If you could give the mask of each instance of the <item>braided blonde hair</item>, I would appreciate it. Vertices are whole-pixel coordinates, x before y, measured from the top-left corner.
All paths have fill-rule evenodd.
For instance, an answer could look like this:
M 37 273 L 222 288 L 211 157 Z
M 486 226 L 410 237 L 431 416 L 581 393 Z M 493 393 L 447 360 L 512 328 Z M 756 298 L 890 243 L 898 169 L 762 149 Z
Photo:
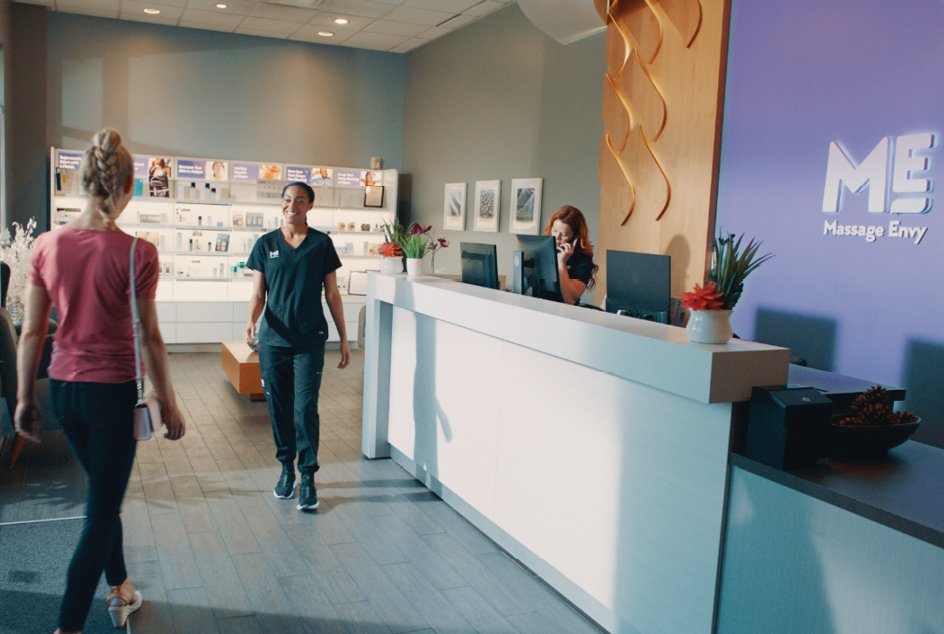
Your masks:
M 133 163 L 131 155 L 121 142 L 121 135 L 115 129 L 105 128 L 94 135 L 91 146 L 86 150 L 80 168 L 80 179 L 83 192 L 93 197 L 102 199 L 102 207 L 100 212 L 106 224 L 114 223 L 117 201 L 122 193 L 125 181 L 133 173 Z

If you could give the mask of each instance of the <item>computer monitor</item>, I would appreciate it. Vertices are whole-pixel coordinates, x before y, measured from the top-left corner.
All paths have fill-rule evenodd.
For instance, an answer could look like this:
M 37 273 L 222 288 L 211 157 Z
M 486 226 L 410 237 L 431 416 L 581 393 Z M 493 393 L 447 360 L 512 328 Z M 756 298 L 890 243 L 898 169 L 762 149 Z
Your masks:
M 606 271 L 607 288 L 606 307 L 607 312 L 616 313 L 663 323 L 669 323 L 670 301 L 670 256 L 652 254 L 607 250 Z
M 513 292 L 557 301 L 562 301 L 560 290 L 556 243 L 554 237 L 548 236 L 516 235 L 518 247 L 514 254 L 513 269 Z
M 498 290 L 499 285 L 496 250 L 496 246 L 492 244 L 460 242 L 461 270 L 461 282 Z

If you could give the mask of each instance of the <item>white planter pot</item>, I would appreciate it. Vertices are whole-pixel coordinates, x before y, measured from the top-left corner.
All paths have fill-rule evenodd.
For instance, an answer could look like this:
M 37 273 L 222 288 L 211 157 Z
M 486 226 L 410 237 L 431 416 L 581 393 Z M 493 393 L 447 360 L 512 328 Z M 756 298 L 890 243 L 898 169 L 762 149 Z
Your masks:
M 380 272 L 383 274 L 395 275 L 403 272 L 403 257 L 382 257 Z
M 423 259 L 419 258 L 407 258 L 406 261 L 407 274 L 408 278 L 415 278 L 424 274 L 423 263 Z
M 731 338 L 733 333 L 730 323 L 731 310 L 693 310 L 690 314 L 686 327 L 686 331 L 689 341 L 696 343 L 717 344 L 727 343 Z

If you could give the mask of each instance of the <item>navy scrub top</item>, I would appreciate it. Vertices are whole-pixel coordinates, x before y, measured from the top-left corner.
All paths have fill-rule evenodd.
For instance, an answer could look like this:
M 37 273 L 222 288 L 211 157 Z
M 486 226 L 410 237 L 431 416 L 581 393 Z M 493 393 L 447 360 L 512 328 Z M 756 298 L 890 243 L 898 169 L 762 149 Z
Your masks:
M 258 337 L 260 343 L 280 347 L 302 347 L 327 341 L 328 329 L 322 305 L 322 292 L 325 276 L 341 267 L 341 262 L 329 236 L 309 227 L 308 232 L 300 245 L 295 250 L 286 242 L 279 229 L 269 232 L 257 240 L 246 264 L 246 268 L 264 273 L 266 289 L 266 304 Z

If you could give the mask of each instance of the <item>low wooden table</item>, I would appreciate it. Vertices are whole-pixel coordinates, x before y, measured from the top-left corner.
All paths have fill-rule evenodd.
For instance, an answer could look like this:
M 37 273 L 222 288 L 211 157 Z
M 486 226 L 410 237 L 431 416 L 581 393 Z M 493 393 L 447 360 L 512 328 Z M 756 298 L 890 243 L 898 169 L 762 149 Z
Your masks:
M 258 353 L 250 348 L 244 341 L 222 342 L 221 365 L 224 372 L 238 394 L 249 394 L 250 400 L 255 401 L 266 400 L 261 381 Z

